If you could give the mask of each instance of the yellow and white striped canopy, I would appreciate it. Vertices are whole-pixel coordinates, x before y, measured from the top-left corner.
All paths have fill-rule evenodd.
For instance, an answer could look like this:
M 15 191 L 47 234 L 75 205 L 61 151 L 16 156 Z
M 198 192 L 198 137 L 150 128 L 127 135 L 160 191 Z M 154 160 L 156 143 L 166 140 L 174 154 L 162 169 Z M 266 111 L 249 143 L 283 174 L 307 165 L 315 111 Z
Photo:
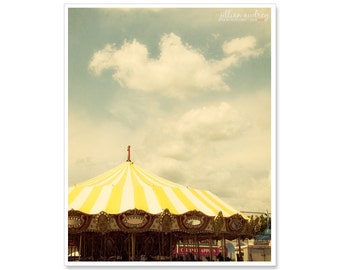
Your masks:
M 143 210 L 152 214 L 158 214 L 167 208 L 172 214 L 182 214 L 194 210 L 200 211 L 209 216 L 216 216 L 221 210 L 224 217 L 228 217 L 239 212 L 210 192 L 205 190 L 199 190 L 181 185 L 170 181 L 146 171 L 140 167 L 128 161 L 98 176 L 68 188 L 68 210 L 77 210 L 89 214 L 97 214 L 102 211 L 111 214 L 118 214 L 133 209 Z

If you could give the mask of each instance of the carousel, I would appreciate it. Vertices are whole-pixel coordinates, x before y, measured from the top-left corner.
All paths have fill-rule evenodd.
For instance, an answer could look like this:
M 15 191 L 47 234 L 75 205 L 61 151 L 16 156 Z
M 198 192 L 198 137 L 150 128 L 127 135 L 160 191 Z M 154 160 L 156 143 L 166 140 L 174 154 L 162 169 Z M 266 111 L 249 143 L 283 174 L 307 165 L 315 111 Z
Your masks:
M 110 170 L 98 176 L 78 184 L 68 187 L 68 261 L 160 261 L 183 260 L 199 261 L 203 260 L 224 260 L 227 256 L 226 240 L 253 238 L 256 234 L 258 226 L 257 220 L 250 219 L 227 204 L 212 193 L 206 190 L 200 190 L 175 183 L 145 170 L 132 162 L 130 158 L 130 146 L 128 146 L 128 158 L 125 162 Z

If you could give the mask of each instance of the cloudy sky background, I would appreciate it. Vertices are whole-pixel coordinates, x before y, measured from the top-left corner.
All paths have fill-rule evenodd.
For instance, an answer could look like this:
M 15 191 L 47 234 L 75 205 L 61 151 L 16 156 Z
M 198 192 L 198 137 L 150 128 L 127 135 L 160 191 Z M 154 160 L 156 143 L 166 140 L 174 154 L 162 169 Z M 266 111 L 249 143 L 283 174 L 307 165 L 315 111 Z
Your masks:
M 194 8 L 134 9 L 69 8 L 68 14 L 68 173 L 70 185 L 89 179 L 124 162 L 127 156 L 127 145 L 131 145 L 131 159 L 140 166 L 172 181 L 195 188 L 209 190 L 237 209 L 247 211 L 271 211 L 271 178 L 271 137 L 272 133 L 271 114 L 272 91 L 271 86 L 271 18 L 269 9 Z M 232 22 L 230 16 L 242 16 Z

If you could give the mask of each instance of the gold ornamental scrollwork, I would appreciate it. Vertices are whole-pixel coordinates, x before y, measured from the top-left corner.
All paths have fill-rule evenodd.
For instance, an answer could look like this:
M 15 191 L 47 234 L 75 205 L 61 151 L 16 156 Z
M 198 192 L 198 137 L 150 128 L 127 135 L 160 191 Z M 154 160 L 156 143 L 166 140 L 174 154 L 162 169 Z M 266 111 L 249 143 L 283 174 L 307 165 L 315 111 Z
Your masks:
M 153 219 L 151 215 L 143 210 L 133 209 L 134 210 L 129 210 L 123 213 L 118 215 L 117 219 L 117 223 L 120 229 L 124 231 L 133 231 L 133 232 L 146 230 L 151 226 Z
M 246 220 L 239 214 L 235 214 L 228 219 L 227 224 L 227 230 L 233 233 L 238 233 L 242 231 L 246 223 Z
M 68 229 L 70 233 L 78 233 L 83 231 L 87 229 L 90 223 L 91 219 L 89 216 L 79 211 L 74 210 L 70 210 L 68 213 Z
M 216 217 L 215 217 L 213 222 L 214 232 L 216 235 L 220 233 L 222 229 L 224 222 L 224 220 L 222 212 L 220 211 Z
M 179 225 L 181 229 L 189 233 L 197 233 L 202 232 L 206 228 L 208 224 L 210 219 L 201 212 L 196 210 L 193 210 L 179 216 Z
M 247 231 L 248 235 L 253 236 L 259 233 L 260 229 L 260 224 L 259 217 L 254 218 L 252 215 L 251 218 L 247 225 Z
M 168 209 L 166 209 L 161 213 L 159 221 L 161 228 L 162 231 L 167 233 L 171 231 L 171 225 L 173 221 L 172 215 Z
M 78 229 L 84 224 L 85 220 L 83 215 L 78 215 L 80 216 L 69 216 L 68 219 L 68 227 L 74 229 Z
M 106 213 L 102 211 L 97 215 L 95 217 L 95 222 L 97 225 L 97 227 L 98 231 L 104 234 L 105 233 L 109 230 L 110 220 L 110 216 Z

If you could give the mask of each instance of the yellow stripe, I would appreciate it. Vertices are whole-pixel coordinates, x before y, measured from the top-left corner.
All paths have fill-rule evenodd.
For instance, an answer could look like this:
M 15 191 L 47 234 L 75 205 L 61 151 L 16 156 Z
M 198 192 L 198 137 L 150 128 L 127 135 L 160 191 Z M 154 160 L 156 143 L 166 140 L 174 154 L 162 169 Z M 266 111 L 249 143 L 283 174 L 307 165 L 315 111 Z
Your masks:
M 126 181 L 127 170 L 126 169 L 124 173 L 121 178 L 121 180 L 116 184 L 118 185 L 113 186 L 112 189 L 108 202 L 107 206 L 106 207 L 105 212 L 111 214 L 118 214 L 120 211 L 120 209 L 122 197 L 124 185 Z
M 144 173 L 146 172 L 141 173 L 142 170 L 138 167 L 138 170 L 135 170 L 136 175 L 138 175 L 141 180 L 147 185 L 151 187 L 157 199 L 159 204 L 163 210 L 167 208 L 171 213 L 175 214 L 179 214 L 179 213 L 171 201 L 162 187 L 154 183 L 156 182 L 161 184 L 163 183 L 158 180 L 153 178 L 148 174 Z M 150 178 L 155 181 L 153 182 L 147 179 Z M 171 188 L 174 190 L 177 188 Z
M 195 208 L 195 206 L 179 188 L 171 187 L 171 188 L 180 200 L 188 210 L 188 211 L 195 210 L 200 210 Z M 167 194 L 163 191 L 164 190 L 160 191 L 161 188 L 160 188 L 156 190 L 153 186 L 153 189 L 162 207 L 162 209 L 168 208 L 171 212 L 177 214 L 179 213 L 173 206 L 170 200 L 168 200 L 170 203 L 172 210 L 169 209 L 168 205 L 165 205 L 163 197 Z M 145 176 L 147 177 L 151 177 L 143 171 L 143 176 L 141 173 L 142 170 L 135 170 L 136 174 L 145 182 L 145 184 L 152 186 L 156 185 L 152 182 L 146 179 Z M 200 197 L 201 201 L 208 202 L 203 198 L 196 192 L 192 192 L 194 190 L 190 189 L 190 190 L 196 197 Z M 214 212 L 218 213 L 219 209 L 217 212 L 216 208 L 212 207 L 210 203 L 208 208 L 213 209 L 214 209 L 213 213 Z M 164 183 L 157 179 L 152 178 L 154 181 L 161 184 L 165 184 Z
M 138 176 L 145 184 L 151 187 L 155 184 L 149 180 L 146 178 L 145 179 L 145 175 L 141 174 L 142 173 L 138 170 L 134 169 L 134 174 Z
M 135 166 L 137 169 L 138 167 L 138 171 L 136 170 L 137 171 L 139 176 L 141 177 L 142 174 L 142 176 L 149 185 L 155 185 L 155 183 L 159 184 L 161 186 L 165 186 L 173 188 L 174 186 L 178 186 L 178 184 L 172 182 L 164 178 L 158 176 L 146 171 L 139 167 Z M 146 177 L 153 180 L 153 182 L 147 181 L 145 177 Z
M 103 173 L 97 176 L 85 181 L 81 183 L 80 184 L 80 185 L 85 186 L 94 186 L 106 181 L 108 178 L 112 177 L 113 180 L 115 176 L 119 174 L 124 167 L 125 164 L 121 164 L 121 165 Z
M 79 194 L 83 191 L 84 187 L 89 187 L 93 186 L 95 187 L 98 182 L 101 183 L 98 181 L 105 181 L 108 177 L 112 176 L 111 173 L 112 172 L 116 173 L 115 174 L 115 175 L 119 175 L 119 174 L 124 168 L 123 164 L 113 170 L 113 169 L 98 176 L 90 179 L 84 182 L 77 184 L 73 187 L 72 191 L 69 192 L 68 197 L 68 203 L 69 205 L 76 199 Z M 102 187 L 105 185 L 103 184 L 99 186 L 97 187 Z M 114 175 L 112 179 L 114 179 L 115 176 Z M 103 179 L 99 179 L 103 177 L 105 178 Z M 92 194 L 88 195 L 91 196 L 91 195 Z M 75 209 L 78 210 L 80 209 Z
M 204 195 L 206 196 L 214 203 L 222 209 L 219 210 L 227 212 L 229 215 L 233 215 L 235 213 L 231 212 L 233 211 L 225 207 L 226 206 L 222 204 L 209 194 L 207 191 L 203 190 L 202 189 L 202 193 L 206 194 Z
M 134 191 L 134 198 L 135 206 L 137 209 L 141 209 L 147 212 L 149 211 L 148 203 L 147 202 L 146 197 L 143 186 L 142 186 L 136 178 L 135 173 L 136 169 L 135 171 L 132 167 L 130 173 Z
M 191 202 L 183 192 L 178 188 L 174 188 L 172 189 L 179 199 L 184 205 L 188 210 L 189 211 L 196 209 L 195 205 Z M 197 210 L 199 210 L 198 208 Z
M 94 187 L 91 191 L 90 193 L 86 199 L 85 203 L 80 207 L 79 211 L 89 214 L 90 214 L 92 208 L 96 202 L 102 189 L 101 187 Z
M 68 204 L 69 206 L 80 193 L 83 189 L 84 188 L 78 187 L 76 186 L 68 195 Z
M 189 190 L 206 206 L 214 213 L 215 213 L 216 216 L 220 210 L 216 208 L 208 201 L 204 198 L 194 189 L 190 188 Z
M 175 208 L 172 203 L 169 199 L 165 191 L 159 186 L 153 186 L 152 188 L 160 205 L 162 209 L 163 210 L 167 208 L 171 213 L 178 214 L 178 212 Z
M 115 174 L 110 176 L 105 179 L 104 179 L 96 184 L 98 186 L 102 187 L 106 186 L 110 186 L 111 185 L 112 187 L 113 182 L 117 182 L 122 181 L 121 180 L 121 178 L 120 178 L 118 179 L 119 176 L 121 174 L 122 174 L 123 169 L 117 172 L 115 172 Z M 109 181 L 108 178 L 111 178 Z M 117 180 L 117 179 L 119 180 L 117 181 Z

